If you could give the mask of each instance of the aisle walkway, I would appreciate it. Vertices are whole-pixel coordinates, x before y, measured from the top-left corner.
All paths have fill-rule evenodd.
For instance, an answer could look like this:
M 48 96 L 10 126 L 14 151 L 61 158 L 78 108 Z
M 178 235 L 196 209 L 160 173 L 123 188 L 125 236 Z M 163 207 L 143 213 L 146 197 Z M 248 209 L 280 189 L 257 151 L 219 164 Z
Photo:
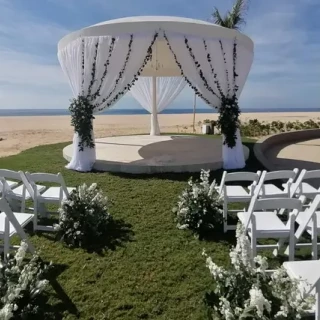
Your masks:
M 311 170 L 320 169 L 320 139 L 311 139 L 313 140 L 303 141 L 291 144 L 280 144 L 268 150 L 265 156 L 279 169 L 291 169 L 295 168 Z

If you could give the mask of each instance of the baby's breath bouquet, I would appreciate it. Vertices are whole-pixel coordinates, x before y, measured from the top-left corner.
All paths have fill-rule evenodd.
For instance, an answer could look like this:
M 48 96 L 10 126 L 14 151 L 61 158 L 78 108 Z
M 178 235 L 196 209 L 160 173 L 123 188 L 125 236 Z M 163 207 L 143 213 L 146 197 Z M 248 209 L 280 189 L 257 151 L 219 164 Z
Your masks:
M 25 257 L 28 247 L 26 243 L 22 242 L 14 257 L 8 255 L 6 260 L 0 262 L 0 320 L 19 319 L 33 319 L 40 314 L 39 306 L 42 304 L 41 298 L 44 298 L 44 290 L 46 289 L 48 282 L 46 276 L 49 266 L 40 261 L 40 259 L 37 255 L 33 255 L 30 260 L 25 260 Z
M 206 263 L 215 282 L 215 290 L 206 295 L 206 301 L 210 309 L 209 316 L 215 320 L 236 320 L 245 319 L 268 320 L 301 319 L 306 310 L 312 309 L 315 301 L 313 296 L 303 297 L 299 290 L 299 281 L 291 279 L 283 267 L 279 268 L 271 274 L 266 272 L 268 265 L 265 257 L 258 256 L 253 259 L 249 241 L 247 237 L 243 226 L 238 224 L 236 233 L 237 239 L 237 246 L 230 251 L 231 264 L 231 268 L 227 269 L 217 266 L 205 252 L 203 253 L 206 257 Z
M 201 170 L 200 181 L 193 181 L 192 178 L 188 181 L 188 186 L 179 197 L 178 205 L 172 210 L 176 214 L 177 226 L 181 229 L 190 229 L 196 234 L 201 237 L 204 232 L 215 227 L 222 225 L 223 218 L 222 211 L 222 205 L 215 187 L 217 187 L 214 180 L 210 185 L 209 179 L 210 175 L 210 171 Z
M 55 225 L 55 228 L 63 241 L 70 246 L 75 247 L 82 247 L 89 248 L 101 242 L 101 239 L 107 235 L 108 229 L 112 221 L 112 217 L 109 213 L 109 203 L 108 199 L 97 186 L 94 182 L 90 187 L 85 184 L 78 187 L 77 190 L 71 193 L 68 199 L 64 200 L 59 211 L 59 224 Z

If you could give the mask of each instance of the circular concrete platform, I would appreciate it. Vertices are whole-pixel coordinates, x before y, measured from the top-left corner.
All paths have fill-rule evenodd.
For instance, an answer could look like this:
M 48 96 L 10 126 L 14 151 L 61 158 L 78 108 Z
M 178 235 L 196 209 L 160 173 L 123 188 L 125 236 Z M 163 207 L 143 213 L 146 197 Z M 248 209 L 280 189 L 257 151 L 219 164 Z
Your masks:
M 151 173 L 176 172 L 197 172 L 203 169 L 207 169 L 214 170 L 222 168 L 222 140 L 204 137 L 183 135 L 163 136 L 135 135 L 137 136 L 119 136 L 96 139 L 96 161 L 93 168 L 100 171 L 132 173 L 134 174 Z M 63 155 L 66 160 L 70 161 L 73 149 L 72 145 L 69 145 L 63 149 Z M 249 149 L 243 145 L 246 161 L 249 156 Z

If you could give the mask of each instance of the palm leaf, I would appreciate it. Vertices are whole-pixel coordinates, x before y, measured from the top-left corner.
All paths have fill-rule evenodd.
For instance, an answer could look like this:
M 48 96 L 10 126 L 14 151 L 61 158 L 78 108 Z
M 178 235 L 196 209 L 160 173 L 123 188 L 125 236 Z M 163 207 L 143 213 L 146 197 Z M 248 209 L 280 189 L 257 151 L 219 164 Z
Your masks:
M 227 24 L 228 26 L 227 15 L 225 18 L 221 18 L 223 17 L 221 16 L 219 10 L 215 7 L 213 12 L 212 15 L 213 21 L 214 23 L 223 27 L 227 27 L 228 29 L 228 27 Z
M 241 25 L 245 24 L 245 19 L 244 17 L 247 11 L 248 7 L 248 1 L 246 0 L 236 0 L 236 1 L 233 6 L 230 13 L 229 14 L 230 23 L 230 27 L 234 29 L 239 29 Z

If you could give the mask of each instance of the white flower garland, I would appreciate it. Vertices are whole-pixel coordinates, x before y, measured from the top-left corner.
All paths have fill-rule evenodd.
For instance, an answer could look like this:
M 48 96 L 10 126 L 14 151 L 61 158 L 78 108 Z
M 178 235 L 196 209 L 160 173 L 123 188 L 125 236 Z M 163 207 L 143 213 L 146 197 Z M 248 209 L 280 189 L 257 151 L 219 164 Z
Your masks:
M 222 225 L 222 205 L 215 187 L 217 186 L 214 180 L 211 184 L 209 180 L 210 175 L 210 171 L 201 170 L 200 177 L 200 181 L 193 181 L 192 178 L 188 181 L 188 186 L 179 197 L 177 207 L 173 208 L 173 212 L 176 213 L 177 227 L 180 229 L 189 229 L 191 230 L 201 237 L 203 233 L 208 229 L 212 229 Z
M 206 257 L 206 264 L 215 282 L 215 291 L 207 295 L 207 302 L 211 309 L 215 319 L 227 320 L 246 319 L 266 320 L 299 319 L 304 315 L 306 310 L 310 310 L 316 301 L 312 295 L 306 298 L 301 296 L 299 289 L 299 281 L 291 279 L 283 267 L 279 268 L 271 275 L 266 272 L 268 265 L 266 257 L 257 256 L 253 260 L 249 240 L 242 225 L 238 224 L 236 233 L 237 241 L 237 246 L 230 251 L 231 262 L 232 266 L 230 270 L 217 266 L 212 260 L 212 258 L 203 253 Z

